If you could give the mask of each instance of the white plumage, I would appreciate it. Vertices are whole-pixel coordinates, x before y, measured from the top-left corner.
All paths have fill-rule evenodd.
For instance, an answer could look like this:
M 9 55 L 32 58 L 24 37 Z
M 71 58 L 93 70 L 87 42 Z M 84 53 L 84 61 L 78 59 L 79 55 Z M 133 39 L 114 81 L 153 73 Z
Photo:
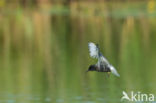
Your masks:
M 88 44 L 90 55 L 90 56 L 94 58 L 98 58 L 98 50 L 97 46 L 93 43 L 92 42 L 88 43 Z
M 115 68 L 111 65 L 110 64 L 110 69 L 113 74 L 119 77 L 120 76 Z

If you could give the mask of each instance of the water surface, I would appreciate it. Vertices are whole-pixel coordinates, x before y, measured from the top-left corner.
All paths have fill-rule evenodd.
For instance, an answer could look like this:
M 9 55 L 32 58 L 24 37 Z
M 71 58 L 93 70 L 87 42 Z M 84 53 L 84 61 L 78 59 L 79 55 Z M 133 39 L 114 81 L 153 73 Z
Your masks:
M 76 4 L 71 4 L 70 8 L 66 6 L 58 6 L 46 9 L 44 8 L 33 8 L 28 9 L 18 8 L 14 14 L 10 13 L 11 9 L 1 12 L 0 21 L 1 25 L 0 30 L 0 103 L 119 103 L 122 96 L 122 91 L 127 92 L 129 96 L 131 91 L 156 95 L 156 81 L 155 77 L 156 69 L 156 34 L 155 8 L 149 8 L 150 3 L 140 2 L 131 4 L 127 3 L 119 3 L 115 7 L 114 3 L 92 3 L 91 6 L 87 6 L 87 3 L 80 3 L 80 7 Z M 90 41 L 98 43 L 103 54 L 118 71 L 121 77 L 112 76 L 108 77 L 107 73 L 91 72 L 85 73 L 90 64 L 95 64 L 97 60 L 95 60 L 89 57 L 88 44 Z M 91 7 L 95 7 L 92 9 L 88 9 Z

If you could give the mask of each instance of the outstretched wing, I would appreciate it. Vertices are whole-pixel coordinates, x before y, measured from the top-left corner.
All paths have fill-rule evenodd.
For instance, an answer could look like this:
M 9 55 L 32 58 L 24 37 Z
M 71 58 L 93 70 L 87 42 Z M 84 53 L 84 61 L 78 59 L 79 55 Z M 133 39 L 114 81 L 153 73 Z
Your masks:
M 97 66 L 98 64 L 98 66 L 103 65 L 109 65 L 109 62 L 107 60 L 102 54 L 99 50 L 99 48 L 97 47 L 98 46 L 91 42 L 89 43 L 88 44 L 90 55 L 92 58 L 97 58 L 98 60 Z
M 110 68 L 112 73 L 117 76 L 119 77 L 120 76 L 115 68 L 111 65 Z
M 100 64 L 107 65 L 109 65 L 109 63 L 107 59 L 101 54 L 103 53 L 100 53 L 100 56 L 98 62 L 100 62 Z
M 89 52 L 91 57 L 94 58 L 98 58 L 98 54 L 99 50 L 98 48 L 94 43 L 90 42 L 89 44 L 88 42 Z

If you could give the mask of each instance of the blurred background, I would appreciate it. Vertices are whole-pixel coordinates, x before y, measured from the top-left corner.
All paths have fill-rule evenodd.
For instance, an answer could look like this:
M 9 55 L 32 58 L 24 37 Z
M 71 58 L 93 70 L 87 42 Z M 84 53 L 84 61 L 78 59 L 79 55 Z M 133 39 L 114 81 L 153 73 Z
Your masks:
M 98 1 L 90 0 L 83 1 L 77 0 L 0 0 L 0 102 L 3 103 L 109 103 L 119 103 L 122 96 L 122 91 L 129 93 L 132 91 L 136 92 L 147 93 L 147 94 L 151 93 L 156 95 L 156 35 L 156 0 L 150 0 L 145 1 L 139 0 L 114 0 L 108 1 L 96 0 Z M 116 78 L 113 74 L 109 76 L 105 73 L 91 72 L 85 73 L 90 64 L 95 64 L 97 60 L 90 58 L 88 50 L 88 42 L 98 43 L 103 54 L 117 70 L 121 76 Z

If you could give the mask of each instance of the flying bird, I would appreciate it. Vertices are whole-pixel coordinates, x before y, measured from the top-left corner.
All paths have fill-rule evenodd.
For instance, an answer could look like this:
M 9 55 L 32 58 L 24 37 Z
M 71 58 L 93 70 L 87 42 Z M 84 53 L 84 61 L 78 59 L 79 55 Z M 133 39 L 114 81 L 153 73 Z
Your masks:
M 89 44 L 88 42 L 89 52 L 91 57 L 99 60 L 98 61 L 96 64 L 92 65 L 90 65 L 87 71 L 87 72 L 90 71 L 106 72 L 109 74 L 110 74 L 110 72 L 119 77 L 120 76 L 117 71 L 108 61 L 102 54 L 100 51 L 98 44 L 96 46 L 94 43 L 90 42 Z

